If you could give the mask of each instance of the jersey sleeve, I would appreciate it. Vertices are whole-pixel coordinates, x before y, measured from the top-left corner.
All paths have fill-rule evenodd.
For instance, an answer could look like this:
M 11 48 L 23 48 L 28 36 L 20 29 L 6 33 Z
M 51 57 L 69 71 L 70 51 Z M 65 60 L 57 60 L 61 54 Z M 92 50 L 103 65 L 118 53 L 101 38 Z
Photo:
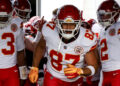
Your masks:
M 16 45 L 17 51 L 20 51 L 24 49 L 25 48 L 24 39 L 24 34 L 22 30 L 20 28 L 20 32 L 19 30 L 18 35 L 16 39 Z
M 22 20 L 19 18 L 15 18 L 13 22 L 11 23 L 16 23 L 18 27 L 18 29 L 16 33 L 16 47 L 17 51 L 20 51 L 24 49 L 25 48 L 24 39 L 24 34 L 22 28 L 21 30 L 21 26 Z
M 97 37 L 96 36 L 92 31 L 88 30 L 87 32 L 87 29 L 84 35 L 84 38 L 83 43 L 85 47 L 86 47 L 88 51 L 90 51 L 96 48 L 97 46 Z
M 49 31 L 51 31 L 55 30 L 55 23 L 50 21 L 51 22 L 47 22 L 44 24 L 41 32 L 45 39 L 46 35 L 48 35 Z
M 97 46 L 97 38 L 95 34 L 93 35 L 94 37 L 95 38 L 91 41 L 89 47 L 90 45 L 90 47 L 89 51 L 94 50 Z

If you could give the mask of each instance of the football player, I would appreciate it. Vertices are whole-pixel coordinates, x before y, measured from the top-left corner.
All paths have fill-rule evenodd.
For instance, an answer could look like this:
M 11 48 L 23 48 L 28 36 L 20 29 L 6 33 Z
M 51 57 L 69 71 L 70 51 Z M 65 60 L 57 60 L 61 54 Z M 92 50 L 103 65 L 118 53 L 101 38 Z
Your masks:
M 24 39 L 22 30 L 20 28 L 22 20 L 19 18 L 12 18 L 12 16 L 13 10 L 11 2 L 8 0 L 0 0 L 0 41 L 1 39 L 0 44 L 0 52 L 1 50 L 0 55 L 0 86 L 20 86 L 20 78 L 22 80 L 26 79 L 27 75 L 26 74 L 26 68 L 25 63 L 24 50 L 25 46 L 24 45 Z M 18 72 L 18 68 L 19 66 L 19 70 Z M 23 86 L 23 84 L 21 84 L 21 86 Z M 19 74 L 20 72 L 20 76 Z
M 99 43 L 100 49 L 100 57 L 102 68 L 102 73 L 103 75 L 100 80 L 101 80 L 100 86 L 120 86 L 120 59 L 119 55 L 120 57 L 120 51 L 119 53 L 120 48 L 119 43 L 120 45 L 120 22 L 118 22 L 118 21 L 120 14 L 120 7 L 118 3 L 114 0 L 105 0 L 107 1 L 103 1 L 98 8 L 97 13 L 98 20 L 100 24 L 103 28 L 102 32 L 100 34 L 100 39 Z
M 41 59 L 43 55 L 45 48 L 46 46 L 47 48 L 48 56 L 47 67 L 45 73 L 43 86 L 63 86 L 61 85 L 68 86 L 82 86 L 83 79 L 82 76 L 90 76 L 94 75 L 97 70 L 98 66 L 97 61 L 94 50 L 95 50 L 97 44 L 96 43 L 96 36 L 89 30 L 82 28 L 81 25 L 80 10 L 76 7 L 72 5 L 65 5 L 58 9 L 56 20 L 55 21 L 57 22 L 48 22 L 44 24 L 41 30 L 42 34 L 42 37 L 37 46 L 35 50 L 32 68 L 31 68 L 29 76 L 30 81 L 33 83 L 34 83 L 37 81 L 38 77 L 38 66 Z M 41 41 L 45 42 L 44 43 L 44 46 L 41 46 Z M 87 65 L 86 67 L 83 66 L 85 61 Z
M 14 16 L 17 16 L 21 18 L 22 20 L 23 18 L 23 22 L 25 22 L 30 18 L 30 14 L 32 10 L 31 8 L 31 4 L 30 4 L 29 0 L 14 0 L 14 1 L 13 5 L 15 9 L 14 10 Z
M 38 16 L 34 16 L 31 18 L 30 19 L 28 22 L 24 23 L 24 28 L 23 28 L 25 35 L 25 45 L 27 46 L 25 46 L 27 50 L 26 51 L 26 56 L 28 57 L 27 60 L 28 72 L 29 70 L 32 65 L 33 53 L 35 49 L 36 45 L 39 41 L 41 37 L 41 32 L 37 30 L 39 30 L 39 25 L 40 17 Z M 43 62 L 44 60 L 45 59 L 41 60 L 39 68 L 40 70 L 39 71 L 39 75 L 40 75 L 38 80 L 37 83 L 34 83 L 35 86 L 39 84 L 40 81 L 40 84 L 43 84 L 41 82 L 41 78 L 42 80 L 44 75 L 43 70 L 43 64 L 46 62 Z M 29 86 L 34 85 L 29 82 L 29 78 L 26 82 L 25 86 Z

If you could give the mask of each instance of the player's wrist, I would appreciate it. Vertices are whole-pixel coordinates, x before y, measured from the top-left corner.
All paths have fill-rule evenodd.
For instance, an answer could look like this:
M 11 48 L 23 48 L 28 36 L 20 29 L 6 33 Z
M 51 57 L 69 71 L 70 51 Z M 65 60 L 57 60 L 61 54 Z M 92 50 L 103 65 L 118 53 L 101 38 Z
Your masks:
M 32 70 L 30 70 L 33 74 L 33 71 L 36 75 L 37 73 L 38 75 L 39 69 L 38 67 L 34 67 L 34 66 L 30 68 Z
M 38 67 L 36 67 L 32 66 L 30 69 L 38 71 L 39 70 Z
M 20 79 L 22 80 L 26 80 L 28 75 L 27 71 L 27 67 L 25 66 L 19 66 Z
M 95 68 L 92 66 L 90 65 L 86 67 L 91 71 L 90 77 L 91 75 L 92 77 L 95 73 Z

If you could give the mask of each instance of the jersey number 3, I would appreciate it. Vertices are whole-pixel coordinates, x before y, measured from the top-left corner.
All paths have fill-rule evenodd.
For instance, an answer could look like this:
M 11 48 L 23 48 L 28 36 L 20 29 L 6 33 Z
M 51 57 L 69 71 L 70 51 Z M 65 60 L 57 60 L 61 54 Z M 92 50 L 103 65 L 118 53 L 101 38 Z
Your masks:
M 7 42 L 7 46 L 11 47 L 9 48 L 11 49 L 7 49 L 5 48 L 1 49 L 1 52 L 5 55 L 10 55 L 14 53 L 15 49 L 13 43 L 15 42 L 14 37 L 15 36 L 11 33 L 3 33 L 1 37 L 2 40 L 6 40 L 8 38 L 11 40 Z

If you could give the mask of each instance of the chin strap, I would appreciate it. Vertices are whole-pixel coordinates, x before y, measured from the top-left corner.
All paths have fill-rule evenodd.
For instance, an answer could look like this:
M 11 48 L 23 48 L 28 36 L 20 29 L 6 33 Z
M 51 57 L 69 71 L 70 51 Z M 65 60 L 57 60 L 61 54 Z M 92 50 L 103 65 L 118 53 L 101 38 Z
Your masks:
M 57 53 L 59 52 L 62 44 L 62 40 L 61 42 L 62 38 L 61 36 L 61 38 L 58 46 Z

